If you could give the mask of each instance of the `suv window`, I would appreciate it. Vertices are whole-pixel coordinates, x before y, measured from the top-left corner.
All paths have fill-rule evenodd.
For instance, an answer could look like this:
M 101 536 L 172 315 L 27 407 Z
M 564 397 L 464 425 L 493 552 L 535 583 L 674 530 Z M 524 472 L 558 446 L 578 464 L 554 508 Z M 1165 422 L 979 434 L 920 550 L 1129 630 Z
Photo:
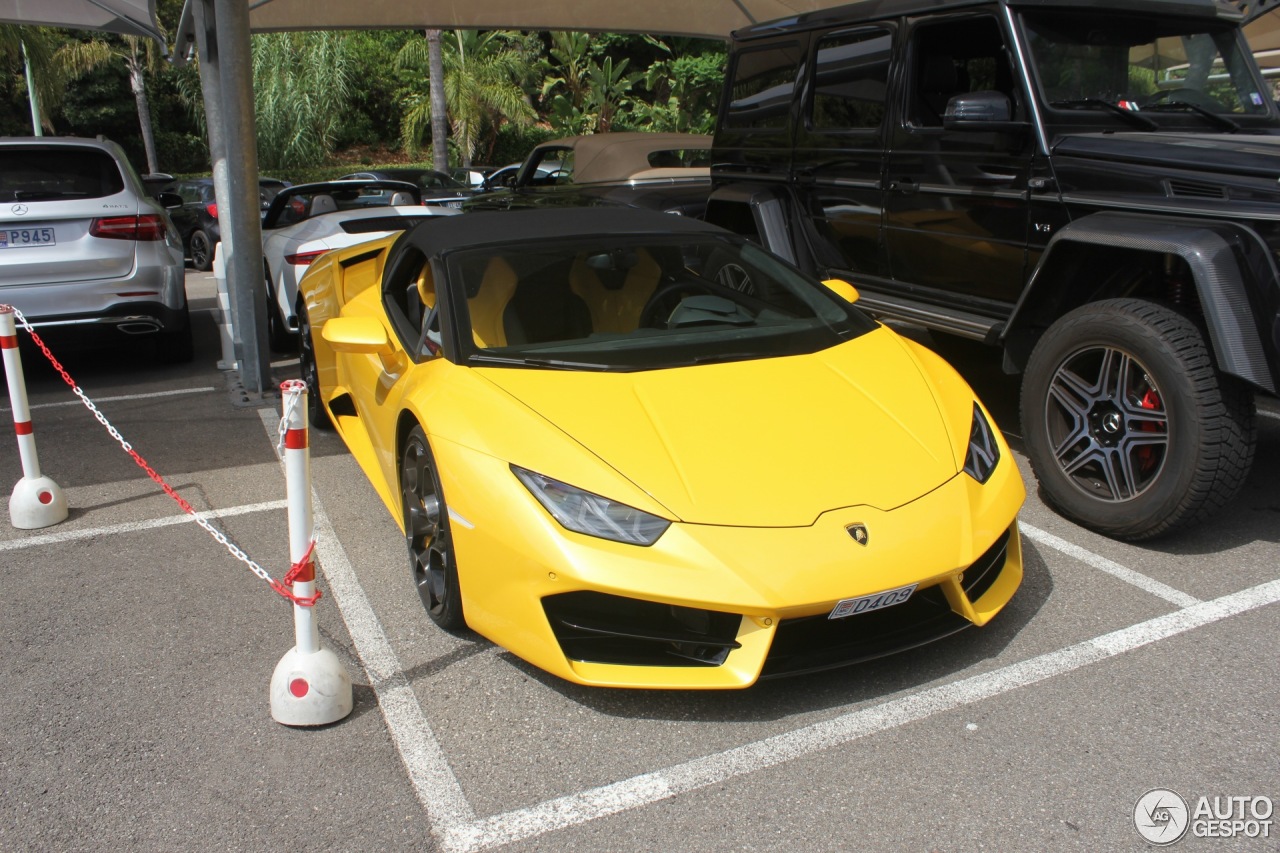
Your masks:
M 814 92 L 809 115 L 810 127 L 817 130 L 878 129 L 883 123 L 893 35 L 888 30 L 876 30 L 830 35 L 819 41 L 816 52 Z
M 56 149 L 11 147 L 0 148 L 0 201 L 31 201 L 70 198 L 98 198 L 117 194 L 124 190 L 124 180 L 113 158 L 101 150 L 85 148 L 72 148 L 63 146 Z
M 913 87 L 909 120 L 914 126 L 941 127 L 948 99 L 957 95 L 983 91 L 999 92 L 1009 99 L 1012 115 L 1019 116 L 1016 107 L 1019 100 L 1010 63 L 1004 47 L 1004 41 L 998 22 L 991 16 L 928 23 L 918 27 L 914 35 Z
M 730 100 L 726 110 L 725 125 L 735 128 L 786 129 L 799 63 L 799 50 L 797 45 L 791 44 L 746 51 L 739 54 L 734 65 Z

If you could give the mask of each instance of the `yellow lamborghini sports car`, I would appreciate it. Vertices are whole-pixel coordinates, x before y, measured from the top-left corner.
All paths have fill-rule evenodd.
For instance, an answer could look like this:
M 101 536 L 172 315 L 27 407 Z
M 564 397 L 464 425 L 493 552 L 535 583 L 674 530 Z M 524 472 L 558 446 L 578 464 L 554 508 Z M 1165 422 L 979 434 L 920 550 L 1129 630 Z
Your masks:
M 1011 598 L 1023 575 L 1016 515 L 1026 494 L 1010 451 L 971 389 L 944 361 L 859 312 L 849 283 L 812 281 L 750 242 L 701 222 L 645 210 L 592 208 L 470 213 L 428 221 L 403 234 L 329 253 L 313 264 L 301 283 L 302 362 L 315 424 L 335 427 L 405 533 L 413 579 L 430 618 L 447 630 L 468 627 L 546 671 L 591 686 L 731 689 L 766 678 L 839 666 L 927 642 L 993 618 Z

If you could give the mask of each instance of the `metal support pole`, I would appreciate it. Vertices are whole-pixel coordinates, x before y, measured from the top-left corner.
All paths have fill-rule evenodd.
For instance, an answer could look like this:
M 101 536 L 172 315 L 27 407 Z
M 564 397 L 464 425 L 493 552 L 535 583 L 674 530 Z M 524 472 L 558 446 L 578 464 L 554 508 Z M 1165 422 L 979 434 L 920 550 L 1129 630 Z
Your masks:
M 240 378 L 246 392 L 258 395 L 274 394 L 267 341 L 266 307 L 261 240 L 257 158 L 248 9 L 243 0 L 199 0 L 195 7 L 198 40 L 215 187 L 218 195 L 223 248 L 237 340 Z

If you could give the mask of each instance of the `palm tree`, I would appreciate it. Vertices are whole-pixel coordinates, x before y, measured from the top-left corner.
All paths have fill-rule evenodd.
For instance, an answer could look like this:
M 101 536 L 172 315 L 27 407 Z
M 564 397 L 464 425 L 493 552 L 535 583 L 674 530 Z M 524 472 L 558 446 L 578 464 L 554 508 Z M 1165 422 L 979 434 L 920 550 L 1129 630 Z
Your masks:
M 443 95 L 447 119 L 464 167 L 469 167 L 483 133 L 495 134 L 505 121 L 526 127 L 535 120 L 536 114 L 520 83 L 528 77 L 530 66 L 518 34 L 504 31 L 479 32 L 458 29 L 442 40 Z M 402 143 L 407 150 L 416 152 L 427 124 L 441 118 L 439 107 L 432 109 L 432 101 L 416 93 L 407 100 L 401 131 Z M 421 68 L 428 57 L 423 57 L 423 41 L 414 39 L 404 45 L 395 58 L 399 68 Z M 433 127 L 433 144 L 438 145 L 444 136 Z M 437 168 L 448 164 L 436 163 Z
M 157 60 L 157 44 L 151 39 L 128 35 L 118 37 L 123 41 L 118 42 L 95 38 L 88 41 L 73 41 L 63 45 L 54 53 L 54 59 L 71 77 L 80 76 L 111 61 L 124 61 L 129 74 L 130 86 L 135 99 L 149 172 L 159 172 L 149 101 L 146 92 L 146 71 L 155 67 Z
M 38 135 L 42 127 L 50 131 L 54 130 L 48 111 L 61 100 L 65 84 L 65 75 L 53 58 L 60 38 L 53 30 L 37 27 L 20 27 L 16 25 L 0 25 L 0 67 L 28 75 L 29 90 L 34 96 L 32 107 L 34 133 Z

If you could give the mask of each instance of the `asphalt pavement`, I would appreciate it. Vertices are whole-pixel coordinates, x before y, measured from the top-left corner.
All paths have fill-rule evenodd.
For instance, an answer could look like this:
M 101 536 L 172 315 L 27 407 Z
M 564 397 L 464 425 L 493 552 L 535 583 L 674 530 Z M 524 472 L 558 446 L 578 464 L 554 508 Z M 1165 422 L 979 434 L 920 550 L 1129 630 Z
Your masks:
M 400 532 L 336 436 L 311 433 L 321 599 L 315 610 L 324 644 L 343 660 L 355 684 L 353 714 L 315 730 L 284 727 L 269 717 L 268 684 L 275 664 L 294 642 L 290 605 L 179 509 L 90 414 L 38 351 L 23 347 L 40 466 L 65 490 L 71 518 L 45 530 L 0 529 L 0 850 L 316 850 L 725 851 L 787 846 L 819 851 L 1144 851 L 1134 809 L 1153 788 L 1181 796 L 1188 830 L 1178 850 L 1280 851 L 1280 816 L 1257 816 L 1280 797 L 1280 655 L 1280 410 L 1271 402 L 1260 415 L 1257 464 L 1239 500 L 1210 524 L 1143 546 L 1114 542 L 1067 523 L 1039 502 L 1015 433 L 1009 436 L 1031 492 L 1022 515 L 1027 578 L 1007 610 L 984 629 L 869 664 L 723 693 L 598 690 L 562 683 L 476 636 L 443 634 L 427 619 L 411 586 Z M 198 354 L 190 366 L 157 366 L 144 346 L 55 352 L 75 381 L 144 460 L 229 539 L 276 578 L 289 567 L 284 478 L 275 450 L 279 402 L 245 405 L 230 374 L 219 371 L 212 278 L 189 272 Z M 957 362 L 1004 427 L 1016 427 L 1016 387 L 991 357 Z M 0 487 L 8 491 L 22 474 L 14 445 L 0 448 Z M 280 378 L 293 378 L 296 363 L 277 362 Z M 1202 799 L 1219 814 L 1195 817 Z M 1239 827 L 1220 813 L 1239 807 Z

